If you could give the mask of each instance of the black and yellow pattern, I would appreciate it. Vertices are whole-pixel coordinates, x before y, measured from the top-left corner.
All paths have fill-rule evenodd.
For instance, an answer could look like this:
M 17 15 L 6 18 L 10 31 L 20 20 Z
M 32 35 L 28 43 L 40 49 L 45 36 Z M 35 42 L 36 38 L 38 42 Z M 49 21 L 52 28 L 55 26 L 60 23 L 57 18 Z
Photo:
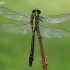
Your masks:
M 32 66 L 32 63 L 34 59 L 33 60 L 34 54 L 34 47 L 35 37 L 35 33 L 36 27 L 39 22 L 38 18 L 39 18 L 40 11 L 36 9 L 32 11 L 31 19 L 32 31 L 32 38 L 31 45 L 31 49 L 29 59 L 29 66 L 33 67 Z

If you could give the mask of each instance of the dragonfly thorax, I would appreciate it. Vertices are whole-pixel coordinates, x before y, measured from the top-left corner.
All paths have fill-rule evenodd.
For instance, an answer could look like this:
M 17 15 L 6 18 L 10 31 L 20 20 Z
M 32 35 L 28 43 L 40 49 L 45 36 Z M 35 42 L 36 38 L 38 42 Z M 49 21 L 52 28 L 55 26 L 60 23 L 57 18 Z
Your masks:
M 36 27 L 39 22 L 39 15 L 41 12 L 41 11 L 37 9 L 33 9 L 35 10 L 32 10 L 31 19 L 32 31 L 36 31 L 34 30 L 38 27 Z

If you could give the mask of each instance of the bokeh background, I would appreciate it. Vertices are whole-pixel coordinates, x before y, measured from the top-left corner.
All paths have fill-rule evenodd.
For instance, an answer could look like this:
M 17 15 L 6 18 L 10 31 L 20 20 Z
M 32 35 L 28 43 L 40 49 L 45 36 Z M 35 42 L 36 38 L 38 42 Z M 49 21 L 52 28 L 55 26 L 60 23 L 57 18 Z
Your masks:
M 24 35 L 14 35 L 1 32 L 0 33 L 0 70 L 43 70 L 41 66 L 38 58 L 40 57 L 40 52 L 39 43 L 36 35 L 35 46 L 35 52 L 33 66 L 31 67 L 28 66 L 28 62 L 30 51 L 31 45 L 30 47 L 31 41 L 31 30 L 28 34 Z M 0 2 L 4 1 L 6 3 L 4 4 L 0 4 L 0 6 L 3 6 L 12 10 L 23 13 L 29 15 L 30 15 L 32 10 L 36 8 L 40 9 L 42 13 L 41 12 L 41 16 L 53 15 L 57 15 L 69 13 L 70 11 L 70 0 L 0 0 Z M 70 37 L 66 38 L 58 39 L 52 39 L 44 38 L 43 36 L 43 43 L 45 55 L 49 56 L 48 57 L 48 70 L 70 70 Z M 65 29 L 69 31 L 70 31 L 70 21 L 66 21 L 68 22 L 65 22 L 61 24 L 52 24 L 44 23 L 42 24 L 47 24 L 45 25 L 49 26 Z M 0 23 L 12 23 L 19 22 L 21 21 L 17 21 L 9 19 L 1 15 L 0 16 Z

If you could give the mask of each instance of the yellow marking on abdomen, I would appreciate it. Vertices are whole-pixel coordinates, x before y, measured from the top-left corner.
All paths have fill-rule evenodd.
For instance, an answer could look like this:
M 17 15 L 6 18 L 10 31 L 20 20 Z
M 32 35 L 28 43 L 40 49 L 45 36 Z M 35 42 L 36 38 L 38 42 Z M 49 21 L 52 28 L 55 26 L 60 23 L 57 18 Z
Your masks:
M 36 20 L 34 16 L 33 23 L 33 32 L 35 29 Z

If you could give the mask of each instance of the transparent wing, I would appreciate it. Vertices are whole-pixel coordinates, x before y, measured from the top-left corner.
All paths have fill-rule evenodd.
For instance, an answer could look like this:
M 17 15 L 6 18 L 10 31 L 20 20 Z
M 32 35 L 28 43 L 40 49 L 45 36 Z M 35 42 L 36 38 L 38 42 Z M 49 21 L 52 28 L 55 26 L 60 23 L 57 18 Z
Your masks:
M 23 14 L 19 13 L 21 12 L 16 12 L 11 10 L 4 7 L 0 6 L 0 14 L 1 14 L 8 18 L 16 20 L 30 20 L 30 16 Z
M 65 14 L 53 16 L 52 16 L 41 17 L 43 16 L 39 17 L 44 21 L 50 23 L 57 23 L 55 24 L 63 22 L 70 20 L 70 13 L 67 14 Z
M 40 26 L 40 32 L 42 35 L 43 36 L 49 38 L 61 38 L 70 36 L 70 32 L 69 32 L 65 30 L 52 27 L 47 26 L 40 24 L 39 28 Z
M 0 24 L 0 31 L 3 32 L 13 34 L 18 34 L 23 35 L 28 33 L 31 26 L 30 23 L 23 23 L 25 24 L 21 23 L 17 23 L 13 24 L 15 23 L 6 24 L 2 23 L 4 24 Z

